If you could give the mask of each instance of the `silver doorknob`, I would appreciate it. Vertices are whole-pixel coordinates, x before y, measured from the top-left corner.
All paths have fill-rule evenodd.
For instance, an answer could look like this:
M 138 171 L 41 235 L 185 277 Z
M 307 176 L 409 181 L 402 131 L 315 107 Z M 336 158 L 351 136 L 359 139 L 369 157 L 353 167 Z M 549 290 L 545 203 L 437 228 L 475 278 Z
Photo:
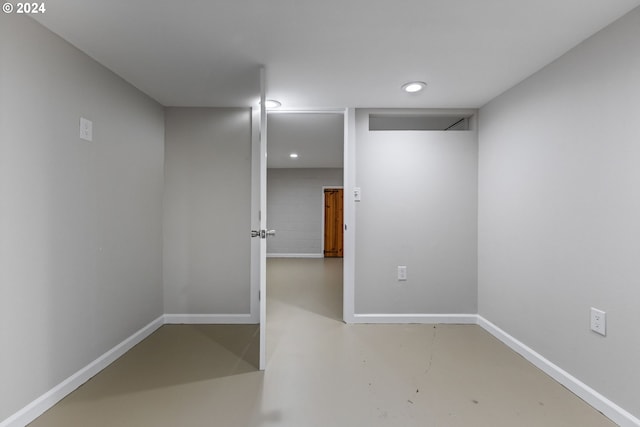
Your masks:
M 251 233 L 251 237 L 260 237 L 264 239 L 268 236 L 275 236 L 276 232 L 275 230 L 252 230 Z

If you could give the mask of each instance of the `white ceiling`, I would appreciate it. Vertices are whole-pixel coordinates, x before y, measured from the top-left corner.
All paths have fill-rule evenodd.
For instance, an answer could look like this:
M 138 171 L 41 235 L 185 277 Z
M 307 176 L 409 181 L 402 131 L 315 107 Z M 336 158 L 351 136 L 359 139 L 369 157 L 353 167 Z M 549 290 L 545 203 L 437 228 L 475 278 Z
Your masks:
M 638 0 L 229 0 L 59 0 L 46 2 L 47 12 L 34 18 L 165 106 L 245 107 L 256 104 L 259 96 L 259 67 L 265 65 L 268 98 L 280 100 L 285 109 L 326 109 L 350 107 L 387 108 L 477 108 L 529 76 L 639 4 Z M 269 114 L 269 167 L 342 167 L 342 116 L 333 114 Z M 427 81 L 429 87 L 421 93 L 410 95 L 399 90 L 403 83 L 413 80 Z M 301 156 L 293 162 L 287 155 L 294 150 Z
M 268 97 L 280 100 L 285 108 L 394 107 L 477 108 L 530 75 L 597 31 L 640 4 L 640 0 L 250 0 L 91 0 L 56 0 L 47 2 L 46 14 L 34 16 L 37 20 L 164 105 L 171 106 L 249 106 L 258 99 L 258 66 L 266 66 Z M 424 93 L 411 96 L 400 91 L 400 86 L 408 80 L 421 80 L 430 84 Z
M 343 168 L 343 162 L 344 118 L 343 114 L 307 113 L 269 113 L 267 130 L 268 144 L 267 167 L 272 168 Z M 289 154 L 294 152 L 300 156 L 294 159 L 290 158 Z

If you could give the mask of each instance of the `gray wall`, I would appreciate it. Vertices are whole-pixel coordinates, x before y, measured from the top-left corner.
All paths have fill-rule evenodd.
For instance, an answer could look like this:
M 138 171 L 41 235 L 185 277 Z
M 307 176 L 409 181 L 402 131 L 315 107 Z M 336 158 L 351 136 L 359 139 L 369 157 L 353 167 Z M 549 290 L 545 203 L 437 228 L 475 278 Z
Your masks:
M 165 312 L 176 314 L 248 314 L 250 310 L 250 263 L 251 143 L 251 109 L 193 108 L 166 108 L 166 142 L 164 226 L 164 263 L 163 267 Z
M 0 258 L 0 421 L 9 416 L 101 355 L 162 314 L 162 252 L 163 110 L 159 105 L 30 18 L 2 13 L 0 19 Z M 79 139 L 79 116 L 93 120 L 94 141 L 88 142 Z
M 368 113 L 380 110 L 356 110 L 356 186 L 361 187 L 362 200 L 356 204 L 355 314 L 410 314 L 476 313 L 477 287 L 476 275 L 477 269 L 477 136 L 475 131 L 368 131 Z M 397 282 L 397 265 L 407 265 L 409 279 L 405 282 Z
M 267 253 L 271 255 L 280 254 L 314 254 L 322 256 L 323 252 L 323 186 L 342 186 L 343 178 L 343 168 L 314 168 L 306 169 L 276 168 L 267 170 L 267 197 L 268 227 L 277 231 L 276 236 L 267 239 Z
M 636 416 L 640 417 L 640 333 L 640 260 L 640 128 L 637 122 L 640 112 L 640 9 L 636 9 L 528 79 L 482 108 L 480 112 L 479 197 L 479 310 L 480 314 Z M 589 311 L 592 306 L 607 311 L 608 336 L 603 337 L 589 331 Z

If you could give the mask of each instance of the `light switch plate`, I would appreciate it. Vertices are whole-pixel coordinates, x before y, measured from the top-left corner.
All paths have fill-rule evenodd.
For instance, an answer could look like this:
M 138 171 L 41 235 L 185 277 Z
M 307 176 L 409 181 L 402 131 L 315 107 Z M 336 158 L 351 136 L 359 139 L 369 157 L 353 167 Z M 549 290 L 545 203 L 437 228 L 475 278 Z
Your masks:
M 361 201 L 361 188 L 359 187 L 354 187 L 353 193 L 354 195 L 354 200 L 357 202 Z

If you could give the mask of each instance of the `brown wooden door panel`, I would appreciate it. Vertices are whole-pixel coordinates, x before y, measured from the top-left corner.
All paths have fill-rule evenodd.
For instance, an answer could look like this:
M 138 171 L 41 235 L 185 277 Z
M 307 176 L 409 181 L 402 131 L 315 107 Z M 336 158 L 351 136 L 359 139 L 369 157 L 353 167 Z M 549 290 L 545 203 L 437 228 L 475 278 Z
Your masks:
M 325 234 L 324 239 L 324 257 L 343 257 L 343 232 L 344 228 L 343 221 L 343 189 L 324 189 L 324 196 L 325 203 L 324 212 L 324 216 L 325 220 L 324 225 Z

